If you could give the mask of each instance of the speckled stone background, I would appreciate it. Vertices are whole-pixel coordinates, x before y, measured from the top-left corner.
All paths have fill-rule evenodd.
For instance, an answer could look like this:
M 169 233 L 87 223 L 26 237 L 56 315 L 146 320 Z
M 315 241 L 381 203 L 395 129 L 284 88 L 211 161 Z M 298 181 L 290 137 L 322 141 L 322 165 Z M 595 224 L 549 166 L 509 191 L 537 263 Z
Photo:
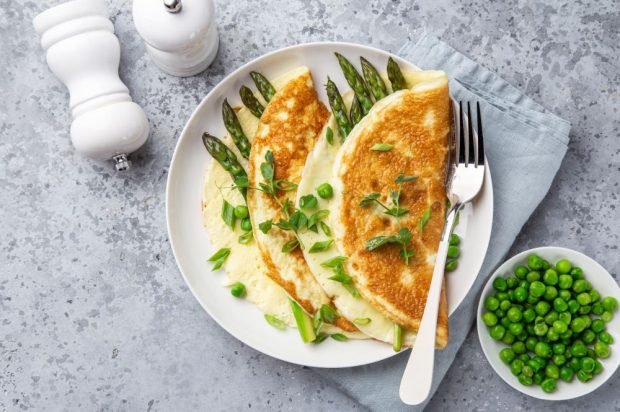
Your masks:
M 213 66 L 197 77 L 182 79 L 163 74 L 150 61 L 132 23 L 129 2 L 114 0 L 108 5 L 122 46 L 121 76 L 137 102 L 145 108 L 152 127 L 150 142 L 134 156 L 134 169 L 124 175 L 115 173 L 111 164 L 94 162 L 75 153 L 68 138 L 70 118 L 66 91 L 48 70 L 30 19 L 57 1 L 0 0 L 0 94 L 0 228 L 0 409 L 5 410 L 352 410 L 367 408 L 326 385 L 314 371 L 271 359 L 246 347 L 217 326 L 194 300 L 177 270 L 166 236 L 164 198 L 167 170 L 178 135 L 194 107 L 215 84 L 241 64 L 280 47 L 308 41 L 337 40 L 360 42 L 395 52 L 409 34 L 425 28 L 488 67 L 573 124 L 569 150 L 553 188 L 520 235 L 510 254 L 535 246 L 555 244 L 578 249 L 595 258 L 616 276 L 620 268 L 620 210 L 617 206 L 620 189 L 620 7 L 616 0 L 552 1 L 452 1 L 446 0 L 371 2 L 287 1 L 217 2 L 221 49 Z M 605 411 L 620 410 L 618 374 L 593 395 L 568 403 L 549 403 L 531 399 L 511 389 L 496 376 L 482 354 L 474 328 L 429 406 L 428 410 L 550 410 L 587 409 Z

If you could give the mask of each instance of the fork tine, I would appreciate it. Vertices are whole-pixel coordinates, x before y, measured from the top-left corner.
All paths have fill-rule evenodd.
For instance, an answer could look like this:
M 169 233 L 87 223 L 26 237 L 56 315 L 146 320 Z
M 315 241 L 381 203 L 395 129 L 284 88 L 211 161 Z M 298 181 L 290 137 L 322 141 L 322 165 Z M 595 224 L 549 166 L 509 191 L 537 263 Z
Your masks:
M 456 149 L 458 152 L 458 163 L 465 163 L 465 152 L 466 148 L 465 139 L 465 132 L 463 119 L 464 115 L 462 101 L 459 101 L 459 140 L 458 145 Z
M 484 153 L 483 134 L 482 123 L 482 119 L 480 107 L 480 103 L 477 101 L 477 134 L 478 139 L 477 143 L 478 147 L 478 153 L 477 164 L 480 166 L 484 165 L 484 159 L 485 161 Z
M 467 103 L 468 121 L 468 162 L 475 166 L 477 162 L 476 160 L 475 145 L 475 137 L 473 131 L 473 118 L 471 112 L 471 108 L 469 100 Z

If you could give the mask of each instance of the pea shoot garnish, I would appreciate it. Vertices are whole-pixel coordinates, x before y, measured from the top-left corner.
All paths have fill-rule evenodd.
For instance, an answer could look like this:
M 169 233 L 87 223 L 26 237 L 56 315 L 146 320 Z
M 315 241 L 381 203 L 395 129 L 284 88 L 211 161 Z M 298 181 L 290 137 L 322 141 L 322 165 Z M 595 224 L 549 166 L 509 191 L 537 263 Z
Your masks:
M 421 234 L 423 230 L 426 224 L 427 224 L 431 217 L 431 208 L 429 207 L 422 215 L 420 218 L 418 225 L 418 230 Z
M 344 288 L 354 297 L 356 298 L 360 296 L 358 291 L 353 284 L 352 278 L 346 273 L 344 267 L 344 263 L 347 257 L 341 256 L 337 256 L 321 263 L 322 267 L 333 269 L 334 275 L 328 279 L 341 283 Z

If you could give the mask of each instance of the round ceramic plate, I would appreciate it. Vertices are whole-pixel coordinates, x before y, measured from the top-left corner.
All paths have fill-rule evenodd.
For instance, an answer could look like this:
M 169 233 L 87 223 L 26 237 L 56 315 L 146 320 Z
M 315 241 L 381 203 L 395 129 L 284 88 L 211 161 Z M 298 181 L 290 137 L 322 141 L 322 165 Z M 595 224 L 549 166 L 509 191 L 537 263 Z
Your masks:
M 499 357 L 499 351 L 507 346 L 491 338 L 487 328 L 481 320 L 484 309 L 484 300 L 491 294 L 493 281 L 496 277 L 514 273 L 514 268 L 518 265 L 525 265 L 529 254 L 536 254 L 548 261 L 554 263 L 561 259 L 567 259 L 575 266 L 581 267 L 587 280 L 601 293 L 602 297 L 613 296 L 620 301 L 620 289 L 612 276 L 597 262 L 580 252 L 560 247 L 541 247 L 522 252 L 511 258 L 499 267 L 495 273 L 490 277 L 482 292 L 477 311 L 477 326 L 480 343 L 487 359 L 493 368 L 505 382 L 520 392 L 536 398 L 548 400 L 565 400 L 579 397 L 590 393 L 598 388 L 612 376 L 620 364 L 620 315 L 616 312 L 612 321 L 606 325 L 606 329 L 613 337 L 615 342 L 611 346 L 611 354 L 609 358 L 600 360 L 604 367 L 602 373 L 593 377 L 588 383 L 582 383 L 575 378 L 571 383 L 559 381 L 555 392 L 551 393 L 543 392 L 539 385 L 523 386 L 510 371 L 510 367 L 502 362 Z
M 391 345 L 371 340 L 351 340 L 345 343 L 328 340 L 319 345 L 306 345 L 301 342 L 297 330 L 290 328 L 284 332 L 275 329 L 264 321 L 262 313 L 251 303 L 232 298 L 228 290 L 221 287 L 223 273 L 211 273 L 206 260 L 215 252 L 209 242 L 209 237 L 202 225 L 201 204 L 204 176 L 211 158 L 203 146 L 201 139 L 202 133 L 207 130 L 213 135 L 221 136 L 226 133 L 221 117 L 221 103 L 226 97 L 232 104 L 241 104 L 237 92 L 242 84 L 251 85 L 250 71 L 255 70 L 263 73 L 268 78 L 273 78 L 304 64 L 311 69 L 315 85 L 321 99 L 328 105 L 323 85 L 329 75 L 343 92 L 349 89 L 334 55 L 336 50 L 356 62 L 362 55 L 377 67 L 384 68 L 390 54 L 380 50 L 354 44 L 325 42 L 300 45 L 279 50 L 265 55 L 239 68 L 219 83 L 203 100 L 191 116 L 178 141 L 169 171 L 166 199 L 168 232 L 174 255 L 184 279 L 196 298 L 208 313 L 228 332 L 246 344 L 263 353 L 296 364 L 319 367 L 348 367 L 372 363 L 394 355 Z M 491 179 L 487 172 L 485 185 L 478 199 L 463 210 L 456 232 L 462 236 L 462 254 L 457 271 L 447 274 L 447 287 L 449 311 L 454 312 L 469 291 L 482 264 L 490 237 L 493 213 L 493 201 Z M 393 55 L 401 67 L 413 70 L 418 68 Z

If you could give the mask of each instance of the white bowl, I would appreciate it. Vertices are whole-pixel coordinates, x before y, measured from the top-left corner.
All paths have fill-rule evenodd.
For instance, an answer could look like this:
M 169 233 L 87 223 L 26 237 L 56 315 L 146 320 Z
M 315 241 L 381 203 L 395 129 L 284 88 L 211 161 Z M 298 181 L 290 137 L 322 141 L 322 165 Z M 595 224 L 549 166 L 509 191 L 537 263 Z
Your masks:
M 589 382 L 583 383 L 576 379 L 569 383 L 558 380 L 557 389 L 552 393 L 547 393 L 542 390 L 539 385 L 526 386 L 521 384 L 511 372 L 510 367 L 501 361 L 499 353 L 506 345 L 493 339 L 489 334 L 487 326 L 482 322 L 481 317 L 485 310 L 484 301 L 492 292 L 493 288 L 492 283 L 496 277 L 514 273 L 514 268 L 518 265 L 526 265 L 528 255 L 536 254 L 553 264 L 561 259 L 568 259 L 573 265 L 582 268 L 586 279 L 601 293 L 601 297 L 612 296 L 620 301 L 620 289 L 610 273 L 594 260 L 579 252 L 565 248 L 553 247 L 542 247 L 528 250 L 514 256 L 501 265 L 489 279 L 483 290 L 479 301 L 477 313 L 477 326 L 479 339 L 485 356 L 493 368 L 504 381 L 517 390 L 527 395 L 544 400 L 564 400 L 576 398 L 591 393 L 607 381 L 614 373 L 620 364 L 620 311 L 615 311 L 613 320 L 606 325 L 607 332 L 613 336 L 614 342 L 611 346 L 611 355 L 606 359 L 599 359 L 605 368 L 601 373 L 593 377 Z

